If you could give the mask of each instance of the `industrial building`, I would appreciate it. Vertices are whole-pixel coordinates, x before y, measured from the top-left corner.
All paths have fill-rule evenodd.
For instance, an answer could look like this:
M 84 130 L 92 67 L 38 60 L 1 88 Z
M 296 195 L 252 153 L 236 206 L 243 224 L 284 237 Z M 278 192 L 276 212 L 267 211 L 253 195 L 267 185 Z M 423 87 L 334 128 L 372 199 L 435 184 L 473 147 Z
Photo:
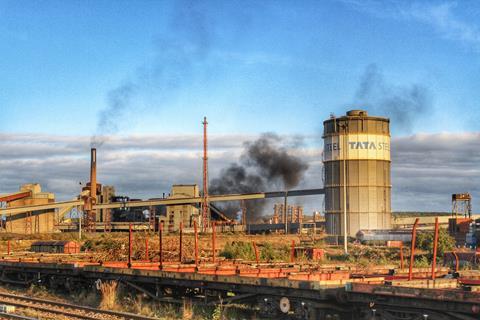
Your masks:
M 386 229 L 391 228 L 391 209 L 390 138 L 389 119 L 380 117 L 368 116 L 367 112 L 362 110 L 351 110 L 341 117 L 332 116 L 324 122 L 324 150 L 323 155 L 324 171 L 326 233 L 334 235 L 344 235 L 345 226 L 348 236 L 354 237 L 359 230 Z
M 287 217 L 287 221 L 290 223 L 302 223 L 304 214 L 303 213 L 303 206 L 299 205 L 288 205 L 287 203 L 287 208 L 286 212 L 285 211 L 285 203 L 275 203 L 274 206 L 274 213 L 272 219 L 272 223 L 275 224 L 281 223 L 285 223 L 285 213 Z
M 173 205 L 167 206 L 167 211 L 166 224 L 168 227 L 168 231 L 172 232 L 178 230 L 181 222 L 185 227 L 192 227 L 194 221 L 200 222 L 200 211 L 198 207 L 192 204 L 182 204 L 180 205 Z M 173 185 L 172 187 L 170 196 L 167 198 L 172 199 L 192 198 L 200 196 L 198 185 L 194 184 L 187 185 L 186 183 L 181 185 Z
M 26 212 L 15 214 L 7 214 L 2 216 L 1 221 L 1 230 L 7 232 L 25 234 L 42 233 L 53 232 L 57 217 L 55 210 L 48 209 L 46 210 Z M 55 203 L 55 197 L 53 193 L 47 192 L 42 192 L 41 185 L 37 183 L 23 184 L 17 192 L 0 196 L 0 203 L 3 203 L 3 207 L 12 208 L 36 205 L 45 205 Z

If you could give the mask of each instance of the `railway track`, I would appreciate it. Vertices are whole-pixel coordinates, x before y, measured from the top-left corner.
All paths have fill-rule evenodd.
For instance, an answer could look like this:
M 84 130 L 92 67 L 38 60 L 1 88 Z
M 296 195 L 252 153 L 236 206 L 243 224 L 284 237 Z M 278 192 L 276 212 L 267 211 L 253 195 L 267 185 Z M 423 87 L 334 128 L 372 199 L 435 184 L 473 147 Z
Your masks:
M 27 320 L 38 320 L 35 318 L 30 317 L 14 314 L 10 313 L 6 313 L 0 312 L 0 319 L 10 319 Z
M 66 303 L 58 302 L 50 300 L 34 298 L 18 295 L 4 293 L 0 293 L 0 303 L 14 306 L 18 308 L 34 310 L 47 314 L 52 314 L 66 317 L 70 319 L 101 320 L 151 320 L 158 319 L 150 317 L 129 313 L 106 310 Z M 0 314 L 0 319 L 32 319 L 32 318 L 14 314 Z

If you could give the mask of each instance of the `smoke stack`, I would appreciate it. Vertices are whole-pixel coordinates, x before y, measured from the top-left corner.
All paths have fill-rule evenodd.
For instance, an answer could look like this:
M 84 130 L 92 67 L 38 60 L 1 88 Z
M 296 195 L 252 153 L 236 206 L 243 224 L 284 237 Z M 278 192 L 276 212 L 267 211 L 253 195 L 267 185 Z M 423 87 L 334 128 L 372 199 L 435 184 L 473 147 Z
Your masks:
M 97 193 L 96 195 L 97 185 L 97 175 L 96 168 L 97 170 L 96 161 L 96 148 L 91 148 L 91 156 L 90 177 L 90 195 L 92 199 L 92 204 L 96 204 L 96 199 Z

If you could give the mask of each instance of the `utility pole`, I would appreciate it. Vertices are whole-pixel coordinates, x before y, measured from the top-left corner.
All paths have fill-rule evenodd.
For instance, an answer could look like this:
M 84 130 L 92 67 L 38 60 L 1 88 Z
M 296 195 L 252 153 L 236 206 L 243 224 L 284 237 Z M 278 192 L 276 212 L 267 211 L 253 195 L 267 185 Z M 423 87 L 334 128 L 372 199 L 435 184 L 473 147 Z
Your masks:
M 209 212 L 210 214 L 208 199 L 208 148 L 207 127 L 208 123 L 206 117 L 204 117 L 203 126 L 203 184 L 203 188 L 202 211 L 202 217 L 203 231 L 206 232 L 208 227 L 209 221 Z
M 288 208 L 287 210 L 288 204 L 287 198 L 288 196 L 288 191 L 285 191 L 284 204 L 284 208 L 283 216 L 284 214 L 285 231 L 285 235 L 289 234 L 288 233 Z
M 80 212 L 80 208 L 81 207 L 77 206 L 77 214 L 79 222 L 78 221 L 79 225 L 79 240 L 81 240 L 82 236 L 82 222 L 83 210 L 81 214 Z

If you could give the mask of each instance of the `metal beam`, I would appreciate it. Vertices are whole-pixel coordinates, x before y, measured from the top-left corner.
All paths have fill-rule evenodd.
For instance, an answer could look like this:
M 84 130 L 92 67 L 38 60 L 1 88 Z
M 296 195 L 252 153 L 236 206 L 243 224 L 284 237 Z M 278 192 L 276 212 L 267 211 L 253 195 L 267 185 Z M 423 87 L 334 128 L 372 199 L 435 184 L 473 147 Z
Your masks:
M 294 190 L 286 192 L 285 191 L 242 194 L 212 195 L 209 196 L 209 202 L 221 202 L 230 201 L 249 200 L 284 197 L 287 192 L 287 196 L 303 196 L 324 194 L 324 189 L 307 189 L 305 190 Z M 141 207 L 165 205 L 172 205 L 195 204 L 201 203 L 203 199 L 202 197 L 193 197 L 191 198 L 169 199 L 157 199 L 137 201 L 122 202 L 118 202 L 106 204 L 97 204 L 93 206 L 93 209 L 103 209 L 126 208 Z M 2 209 L 0 209 L 0 214 L 14 214 L 42 210 L 54 209 L 71 206 L 81 206 L 85 203 L 79 199 L 74 201 L 59 202 L 43 205 L 37 205 Z
M 31 195 L 31 191 L 28 191 L 24 192 L 19 192 L 0 196 L 0 202 L 9 202 L 32 196 Z
M 0 209 L 0 214 L 16 214 L 28 212 L 39 211 L 54 209 L 66 207 L 81 206 L 84 202 L 80 200 L 74 200 L 76 201 L 57 202 L 48 204 L 40 205 L 34 205 L 19 207 L 14 207 L 2 209 Z

